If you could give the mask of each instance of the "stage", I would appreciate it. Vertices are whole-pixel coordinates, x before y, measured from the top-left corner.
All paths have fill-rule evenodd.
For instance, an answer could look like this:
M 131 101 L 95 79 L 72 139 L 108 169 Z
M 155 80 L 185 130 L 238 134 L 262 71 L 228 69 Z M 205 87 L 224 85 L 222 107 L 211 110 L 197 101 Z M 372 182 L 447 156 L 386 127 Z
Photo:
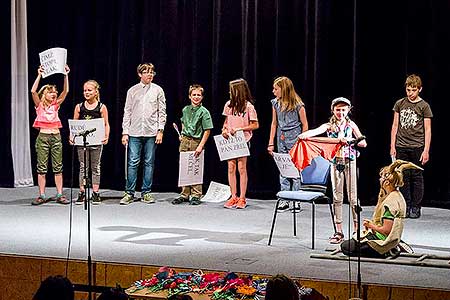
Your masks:
M 98 262 L 109 262 L 237 272 L 268 275 L 281 273 L 300 278 L 347 282 L 350 268 L 352 281 L 356 282 L 357 264 L 353 262 L 310 258 L 311 253 L 324 253 L 324 249 L 336 247 L 327 243 L 333 229 L 328 206 L 320 203 L 316 208 L 316 249 L 311 251 L 311 206 L 303 203 L 301 212 L 297 214 L 297 237 L 293 237 L 292 212 L 282 212 L 278 216 L 271 247 L 267 245 L 274 208 L 275 200 L 249 199 L 245 210 L 224 209 L 221 203 L 203 203 L 199 206 L 173 205 L 169 202 L 178 195 L 174 193 L 155 193 L 156 203 L 150 204 L 136 202 L 126 206 L 118 205 L 122 192 L 118 191 L 102 190 L 101 195 L 104 200 L 102 204 L 91 207 L 91 260 Z M 88 247 L 88 214 L 83 205 L 63 205 L 51 202 L 36 207 L 30 204 L 37 193 L 37 187 L 0 189 L 0 254 L 12 254 L 37 257 L 68 258 L 69 237 L 71 237 L 69 259 L 86 260 Z M 362 283 L 450 290 L 450 268 L 423 267 L 362 262 L 361 267 Z M 423 207 L 421 219 L 406 219 L 403 238 L 418 253 L 450 255 L 450 210 Z M 363 207 L 362 218 L 370 218 L 374 206 Z M 344 205 L 345 220 L 348 220 L 348 206 Z M 54 188 L 48 188 L 47 195 L 54 195 Z M 65 188 L 65 194 L 70 195 L 70 188 Z M 347 233 L 348 224 L 343 225 Z M 71 235 L 69 230 L 72 219 Z M 72 195 L 76 197 L 77 189 Z

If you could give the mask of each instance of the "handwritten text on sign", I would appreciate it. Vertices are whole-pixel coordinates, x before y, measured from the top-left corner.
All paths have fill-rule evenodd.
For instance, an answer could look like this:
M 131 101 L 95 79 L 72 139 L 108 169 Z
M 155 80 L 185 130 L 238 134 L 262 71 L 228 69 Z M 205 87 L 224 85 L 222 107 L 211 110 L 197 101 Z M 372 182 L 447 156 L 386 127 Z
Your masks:
M 65 67 L 67 59 L 67 50 L 63 48 L 52 48 L 39 53 L 40 63 L 43 68 L 43 72 L 42 77 L 44 78 L 51 75 L 56 73 L 60 73 L 65 74 Z
M 273 152 L 273 157 L 279 170 L 281 175 L 287 178 L 298 178 L 300 177 L 298 169 L 295 166 L 292 161 L 291 156 L 287 153 L 277 153 Z
M 188 151 L 186 152 L 180 152 L 179 173 L 179 177 L 178 186 L 186 186 L 198 184 L 203 184 L 204 158 L 204 151 L 197 157 L 194 156 L 195 151 Z
M 250 154 L 248 146 L 246 141 L 244 135 L 243 131 L 237 131 L 234 136 L 230 135 L 228 139 L 225 139 L 222 135 L 218 135 L 214 136 L 216 147 L 221 161 L 226 160 L 242 157 L 249 156 Z

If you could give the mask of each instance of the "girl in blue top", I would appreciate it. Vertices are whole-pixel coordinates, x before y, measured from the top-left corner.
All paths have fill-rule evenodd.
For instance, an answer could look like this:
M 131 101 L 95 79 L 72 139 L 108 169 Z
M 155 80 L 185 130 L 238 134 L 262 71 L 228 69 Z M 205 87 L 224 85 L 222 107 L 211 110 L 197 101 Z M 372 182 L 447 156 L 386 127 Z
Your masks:
M 337 232 L 329 239 L 329 243 L 336 244 L 341 243 L 344 237 L 342 227 L 342 209 L 344 194 L 344 182 L 345 180 L 349 202 L 351 206 L 354 227 L 354 231 L 358 230 L 356 214 L 357 194 L 356 157 L 356 150 L 349 146 L 343 146 L 337 154 L 333 161 L 331 175 L 333 194 L 333 201 L 335 216 L 335 220 Z M 348 117 L 351 107 L 351 102 L 342 96 L 333 100 L 331 104 L 331 110 L 333 114 L 328 123 L 323 124 L 317 128 L 302 133 L 298 137 L 302 139 L 315 136 L 326 132 L 328 137 L 337 138 L 341 139 L 346 142 L 351 141 L 353 137 L 360 138 L 362 135 L 357 125 Z M 360 147 L 367 147 L 367 142 L 363 140 L 356 144 Z
M 276 97 L 271 100 L 272 108 L 272 120 L 268 146 L 267 150 L 272 156 L 274 151 L 274 142 L 275 134 L 277 137 L 277 149 L 278 153 L 288 153 L 296 142 L 298 135 L 308 129 L 308 125 L 304 103 L 295 90 L 292 81 L 288 78 L 283 76 L 275 79 L 273 85 L 273 93 Z M 281 190 L 299 190 L 300 186 L 300 179 L 290 179 L 280 175 L 280 184 Z M 289 201 L 280 201 L 278 210 L 285 210 L 289 208 Z

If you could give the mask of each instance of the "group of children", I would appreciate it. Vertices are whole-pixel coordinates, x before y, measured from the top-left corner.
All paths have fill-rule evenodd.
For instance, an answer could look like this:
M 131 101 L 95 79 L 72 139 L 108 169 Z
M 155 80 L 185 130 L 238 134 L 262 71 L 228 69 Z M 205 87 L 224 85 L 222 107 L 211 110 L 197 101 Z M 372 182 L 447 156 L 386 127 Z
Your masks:
M 298 139 L 305 139 L 325 133 L 330 137 L 346 142 L 363 136 L 358 127 L 349 117 L 352 106 L 350 100 L 339 96 L 331 102 L 331 117 L 328 122 L 314 129 L 309 130 L 304 102 L 297 93 L 291 80 L 283 76 L 275 79 L 273 83 L 272 120 L 267 151 L 272 155 L 275 149 L 280 153 L 288 153 Z M 70 69 L 66 66 L 63 92 L 59 96 L 54 85 L 45 85 L 36 93 L 43 69 L 40 67 L 31 91 L 37 114 L 36 120 L 33 126 L 40 130 L 36 143 L 39 196 L 31 204 L 38 205 L 51 200 L 45 196 L 45 175 L 47 171 L 48 156 L 52 156 L 52 167 L 55 178 L 57 192 L 56 201 L 63 204 L 71 203 L 62 193 L 62 144 L 59 130 L 62 126 L 58 116 L 58 109 L 69 91 L 68 74 Z M 407 96 L 396 103 L 394 107 L 394 116 L 391 135 L 390 155 L 419 164 L 424 164 L 428 161 L 431 136 L 431 110 L 429 105 L 418 96 L 423 84 L 417 75 L 410 75 L 405 82 Z M 333 160 L 331 175 L 335 220 L 337 231 L 330 239 L 330 243 L 341 243 L 344 238 L 342 227 L 342 208 L 345 184 L 352 213 L 354 231 L 359 230 L 356 217 L 357 189 L 356 149 L 346 143 Z M 241 78 L 229 82 L 229 100 L 225 103 L 222 114 L 225 118 L 222 128 L 222 136 L 226 139 L 241 130 L 249 147 L 252 134 L 259 126 L 257 113 L 253 104 L 254 100 L 246 80 Z M 200 155 L 213 128 L 213 124 L 210 113 L 202 104 L 204 90 L 202 86 L 196 84 L 189 87 L 190 104 L 183 108 L 181 120 L 182 126 L 179 151 L 195 151 L 195 156 Z M 103 118 L 105 123 L 105 134 L 103 145 L 107 144 L 110 132 L 107 107 L 100 101 L 99 83 L 89 79 L 84 85 L 84 101 L 75 106 L 74 119 Z M 247 176 L 247 156 L 228 160 L 228 182 L 230 186 L 231 196 L 223 207 L 242 209 L 246 208 Z M 423 194 L 423 178 L 420 170 L 405 174 L 406 201 L 407 205 L 406 217 L 420 217 L 420 201 Z M 101 155 L 103 146 L 89 147 L 91 162 L 93 195 L 92 201 L 95 205 L 101 202 L 99 192 Z M 183 186 L 180 196 L 171 202 L 176 205 L 188 202 L 192 205 L 201 205 L 202 185 Z M 78 153 L 80 164 L 80 191 L 76 203 L 83 203 L 86 197 L 84 189 L 85 183 L 83 151 L 79 146 Z M 280 190 L 298 190 L 300 186 L 300 179 L 289 179 L 280 175 Z M 280 202 L 278 209 L 285 210 L 289 208 L 289 202 Z M 366 140 L 361 140 L 357 145 L 362 148 L 367 146 Z M 132 202 L 132 197 L 128 196 L 127 204 Z M 239 191 L 238 188 L 237 173 L 239 173 Z

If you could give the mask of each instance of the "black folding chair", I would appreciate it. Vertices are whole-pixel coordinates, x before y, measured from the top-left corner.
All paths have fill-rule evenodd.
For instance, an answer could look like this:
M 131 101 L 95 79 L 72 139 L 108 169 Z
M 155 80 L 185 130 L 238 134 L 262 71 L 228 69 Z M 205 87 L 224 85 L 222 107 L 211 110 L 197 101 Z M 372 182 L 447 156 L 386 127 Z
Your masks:
M 319 157 L 314 158 L 310 165 L 301 172 L 301 187 L 299 191 L 281 191 L 277 193 L 277 202 L 276 202 L 268 244 L 269 246 L 271 243 L 274 229 L 277 215 L 279 211 L 278 206 L 280 201 L 288 201 L 293 202 L 293 224 L 294 236 L 296 236 L 296 210 L 295 212 L 296 202 L 304 202 L 312 204 L 312 249 L 314 249 L 315 235 L 315 206 L 317 201 L 322 200 L 326 200 L 329 205 L 332 223 L 334 227 L 334 231 L 336 232 L 336 227 L 334 221 L 334 214 L 332 204 L 332 200 L 326 194 L 327 187 L 330 170 L 330 162 L 320 156 Z

